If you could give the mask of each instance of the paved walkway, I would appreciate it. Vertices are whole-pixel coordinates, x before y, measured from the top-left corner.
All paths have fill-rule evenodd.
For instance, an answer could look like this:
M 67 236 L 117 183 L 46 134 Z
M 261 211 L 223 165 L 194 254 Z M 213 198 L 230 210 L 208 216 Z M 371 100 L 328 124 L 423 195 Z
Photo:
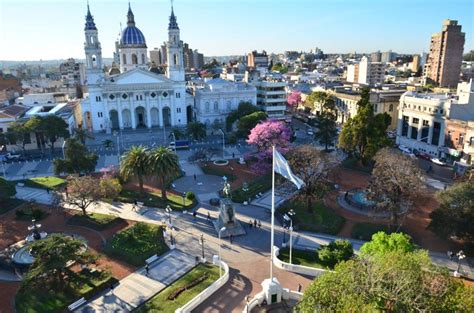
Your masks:
M 112 291 L 108 290 L 74 312 L 129 312 L 133 310 L 180 277 L 196 265 L 194 257 L 188 254 L 178 250 L 173 250 L 163 256 L 157 261 L 152 263 L 148 275 L 143 267 L 142 268 L 121 280 L 119 285 L 115 287 Z
M 305 249 L 316 250 L 321 245 L 325 245 L 337 239 L 341 239 L 343 238 L 322 234 L 318 234 L 306 232 L 301 232 L 293 234 L 293 247 L 301 249 Z M 435 252 L 431 252 L 430 250 L 429 255 L 432 261 L 437 265 L 447 267 L 452 272 L 457 271 L 458 263 L 454 257 L 452 261 L 446 254 Z M 460 272 L 463 276 L 474 280 L 474 258 L 467 258 L 461 261 Z M 366 241 L 344 238 L 350 240 L 353 246 L 355 253 L 359 253 L 359 249 Z
M 44 204 L 48 205 L 52 203 L 53 199 L 52 194 L 43 189 L 34 188 L 28 187 L 22 187 L 16 186 L 16 192 L 17 192 L 15 196 L 16 198 L 28 201 L 35 201 L 35 202 Z

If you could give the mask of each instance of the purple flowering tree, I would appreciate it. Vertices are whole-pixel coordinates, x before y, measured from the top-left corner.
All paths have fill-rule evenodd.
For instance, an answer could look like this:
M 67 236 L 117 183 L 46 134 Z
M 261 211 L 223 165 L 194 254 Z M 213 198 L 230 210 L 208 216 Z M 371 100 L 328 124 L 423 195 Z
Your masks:
M 256 125 L 251 131 L 247 141 L 248 144 L 256 146 L 258 152 L 252 157 L 256 162 L 251 166 L 257 173 L 264 173 L 271 169 L 272 155 L 272 146 L 274 145 L 280 152 L 285 153 L 288 151 L 288 147 L 290 140 L 291 132 L 284 122 L 273 120 L 266 120 Z
M 288 96 L 287 101 L 288 105 L 293 111 L 297 109 L 298 105 L 302 102 L 301 92 L 296 91 L 292 91 Z

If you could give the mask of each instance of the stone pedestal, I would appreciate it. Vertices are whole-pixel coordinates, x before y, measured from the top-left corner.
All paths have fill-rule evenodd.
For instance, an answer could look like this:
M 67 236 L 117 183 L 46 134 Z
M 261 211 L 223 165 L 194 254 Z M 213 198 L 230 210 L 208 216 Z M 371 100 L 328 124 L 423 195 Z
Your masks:
M 224 226 L 226 230 L 221 232 L 221 238 L 224 238 L 232 236 L 236 236 L 245 235 L 246 233 L 242 226 L 235 216 L 235 209 L 231 200 L 227 198 L 221 200 L 220 212 L 217 220 L 213 221 L 213 224 L 219 236 L 219 232 Z
M 283 288 L 276 277 L 272 278 L 274 280 L 266 279 L 261 283 L 263 291 L 265 296 L 265 300 L 267 304 L 268 305 L 281 302 L 283 293 Z

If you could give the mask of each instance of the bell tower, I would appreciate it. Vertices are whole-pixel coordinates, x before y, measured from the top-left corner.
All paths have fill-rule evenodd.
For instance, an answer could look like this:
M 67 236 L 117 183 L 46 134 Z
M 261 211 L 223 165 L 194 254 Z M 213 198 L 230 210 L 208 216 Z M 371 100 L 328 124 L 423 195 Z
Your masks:
M 167 69 L 166 76 L 170 79 L 174 81 L 184 81 L 185 79 L 184 63 L 183 54 L 183 44 L 180 38 L 180 31 L 178 26 L 177 19 L 174 13 L 173 4 L 171 7 L 171 15 L 169 19 L 168 35 L 167 50 Z
M 84 52 L 85 50 L 86 63 L 87 83 L 88 85 L 95 84 L 101 79 L 103 78 L 102 59 L 101 45 L 98 38 L 98 31 L 93 18 L 90 11 L 89 4 L 87 4 L 87 10 L 86 21 L 84 31 L 85 35 Z

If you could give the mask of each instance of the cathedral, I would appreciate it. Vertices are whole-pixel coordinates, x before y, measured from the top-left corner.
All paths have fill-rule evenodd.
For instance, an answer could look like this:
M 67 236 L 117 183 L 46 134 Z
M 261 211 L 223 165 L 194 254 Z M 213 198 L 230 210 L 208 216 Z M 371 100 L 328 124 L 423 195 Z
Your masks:
M 180 30 L 172 7 L 168 25 L 167 60 L 166 73 L 162 73 L 157 67 L 149 67 L 147 47 L 145 37 L 136 24 L 134 15 L 129 3 L 127 18 L 127 27 L 122 31 L 118 46 L 117 58 L 120 64 L 114 64 L 107 75 L 103 70 L 101 46 L 98 36 L 98 31 L 88 5 L 84 31 L 85 35 L 86 79 L 87 94 L 81 104 L 82 116 L 82 126 L 93 132 L 110 131 L 118 129 L 130 129 L 185 125 L 194 118 L 193 114 L 194 96 L 186 92 L 185 71 L 183 60 L 183 43 L 180 39 Z

